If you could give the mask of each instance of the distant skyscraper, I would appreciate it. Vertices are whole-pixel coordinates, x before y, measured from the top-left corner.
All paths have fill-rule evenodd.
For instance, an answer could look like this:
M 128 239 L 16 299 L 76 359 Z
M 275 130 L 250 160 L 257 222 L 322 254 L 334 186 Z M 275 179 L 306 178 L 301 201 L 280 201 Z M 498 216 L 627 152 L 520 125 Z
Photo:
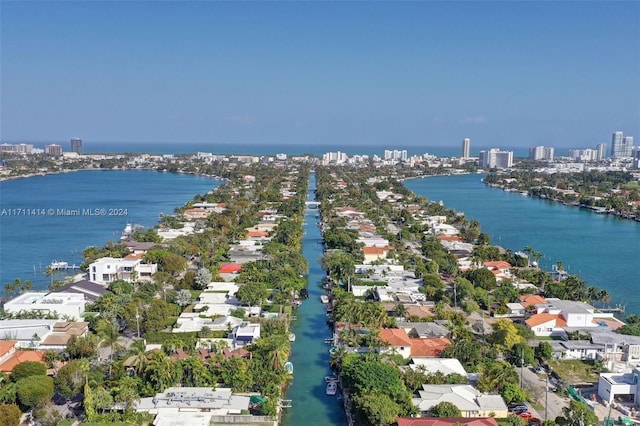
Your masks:
M 634 148 L 632 152 L 633 163 L 633 167 L 637 169 L 640 169 L 640 147 L 636 148 Z
M 632 155 L 634 138 L 631 136 L 625 136 L 623 139 L 623 157 L 631 157 Z
M 80 155 L 84 154 L 83 153 L 82 139 L 75 137 L 71 139 L 71 151 L 76 153 Z
M 496 168 L 503 169 L 512 167 L 513 163 L 513 151 L 503 151 L 493 148 L 488 151 L 480 151 L 479 156 L 479 164 L 481 168 Z
M 597 151 L 597 160 L 600 161 L 604 160 L 606 157 L 606 144 L 604 143 L 600 143 L 602 144 L 598 144 L 596 149 Z
M 616 158 L 623 156 L 621 155 L 623 151 L 623 132 L 619 131 L 617 131 L 612 134 L 611 157 Z
M 46 154 L 53 156 L 61 156 L 63 155 L 62 146 L 56 144 L 46 145 L 45 150 Z
M 464 138 L 462 142 L 462 157 L 465 158 L 469 158 L 470 156 L 470 139 L 468 138 Z
M 535 160 L 543 160 L 552 161 L 554 158 L 554 148 L 552 147 L 537 146 L 530 148 L 529 153 L 529 158 Z

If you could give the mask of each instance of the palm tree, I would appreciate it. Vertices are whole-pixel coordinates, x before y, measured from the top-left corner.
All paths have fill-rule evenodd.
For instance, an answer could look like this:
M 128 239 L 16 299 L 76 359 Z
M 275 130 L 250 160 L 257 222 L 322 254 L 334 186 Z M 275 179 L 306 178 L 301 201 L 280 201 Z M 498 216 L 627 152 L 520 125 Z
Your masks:
M 98 323 L 97 327 L 98 333 L 102 340 L 100 343 L 100 347 L 105 347 L 109 348 L 109 376 L 111 376 L 112 366 L 113 353 L 118 350 L 122 347 L 118 342 L 119 337 L 118 327 L 112 322 L 107 320 L 103 320 Z
M 151 356 L 145 368 L 145 377 L 151 384 L 156 392 L 163 392 L 166 388 L 177 384 L 179 377 L 179 373 L 174 362 L 162 351 L 154 351 Z

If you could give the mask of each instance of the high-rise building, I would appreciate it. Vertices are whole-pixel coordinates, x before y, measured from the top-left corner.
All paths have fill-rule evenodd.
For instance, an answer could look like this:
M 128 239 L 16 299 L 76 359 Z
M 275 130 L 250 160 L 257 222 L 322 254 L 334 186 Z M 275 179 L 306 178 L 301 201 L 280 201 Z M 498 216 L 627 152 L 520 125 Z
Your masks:
M 554 147 L 537 146 L 530 148 L 529 153 L 529 158 L 533 160 L 543 160 L 552 161 L 554 158 Z
M 480 151 L 479 156 L 479 164 L 481 168 L 498 168 L 503 169 L 512 167 L 513 163 L 513 151 L 503 151 L 493 148 L 488 151 Z
M 638 148 L 634 148 L 632 152 L 633 163 L 633 167 L 636 169 L 640 169 L 640 147 L 636 147 Z
M 80 155 L 84 154 L 83 153 L 83 150 L 82 139 L 75 137 L 71 139 L 71 152 L 74 152 Z
M 462 158 L 466 158 L 465 159 L 470 157 L 470 139 L 468 138 L 464 138 L 462 142 Z
M 632 155 L 634 138 L 631 136 L 625 136 L 623 139 L 623 157 L 631 157 Z
M 53 156 L 61 156 L 63 155 L 62 146 L 56 144 L 46 145 L 45 150 L 46 154 Z
M 623 131 L 617 131 L 612 134 L 611 157 L 616 158 L 622 157 L 623 149 Z
M 597 161 L 601 161 L 605 159 L 606 157 L 606 144 L 604 143 L 600 143 L 602 144 L 598 144 L 596 149 L 597 151 Z
M 407 159 L 407 150 L 385 150 L 384 153 L 384 159 L 387 160 L 399 160 L 406 161 Z

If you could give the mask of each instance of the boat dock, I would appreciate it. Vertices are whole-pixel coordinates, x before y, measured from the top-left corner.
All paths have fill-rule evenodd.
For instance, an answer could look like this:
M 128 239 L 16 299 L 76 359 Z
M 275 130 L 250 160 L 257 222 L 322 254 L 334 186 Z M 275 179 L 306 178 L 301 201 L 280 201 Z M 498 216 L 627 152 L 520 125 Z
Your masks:
M 68 262 L 60 261 L 54 261 L 47 267 L 54 271 L 61 270 L 73 270 L 80 269 L 80 265 L 76 265 L 76 264 L 69 265 Z

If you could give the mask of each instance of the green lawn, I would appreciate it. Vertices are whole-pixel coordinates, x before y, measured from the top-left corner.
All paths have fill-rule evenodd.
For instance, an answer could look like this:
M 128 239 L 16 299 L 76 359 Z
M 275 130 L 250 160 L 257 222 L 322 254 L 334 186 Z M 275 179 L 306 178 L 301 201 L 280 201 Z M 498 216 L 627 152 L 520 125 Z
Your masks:
M 599 369 L 591 362 L 576 360 L 554 360 L 547 362 L 557 374 L 565 381 L 569 384 L 576 383 L 594 383 L 598 381 L 598 377 Z

